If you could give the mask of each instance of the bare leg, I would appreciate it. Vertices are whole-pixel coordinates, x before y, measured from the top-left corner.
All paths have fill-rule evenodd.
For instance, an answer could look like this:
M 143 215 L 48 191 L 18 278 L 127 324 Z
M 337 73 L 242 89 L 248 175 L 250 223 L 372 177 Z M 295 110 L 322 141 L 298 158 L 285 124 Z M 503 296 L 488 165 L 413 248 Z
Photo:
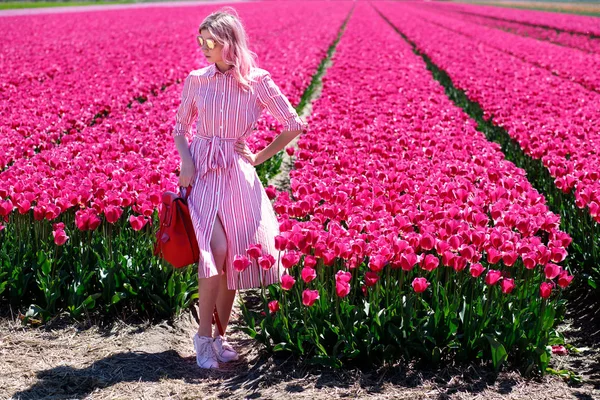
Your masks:
M 222 278 L 219 284 L 220 285 L 216 301 L 217 310 L 219 317 L 224 333 L 226 332 L 229 321 L 232 308 L 233 304 L 235 298 L 236 290 L 229 290 L 227 287 L 227 275 L 223 274 Z
M 212 317 L 219 293 L 220 283 L 223 279 L 224 275 L 222 274 L 227 250 L 226 236 L 218 215 L 215 222 L 211 238 L 211 248 L 215 261 L 217 269 L 221 274 L 209 278 L 199 279 L 199 317 L 200 321 L 198 331 L 198 336 L 211 336 L 211 329 Z

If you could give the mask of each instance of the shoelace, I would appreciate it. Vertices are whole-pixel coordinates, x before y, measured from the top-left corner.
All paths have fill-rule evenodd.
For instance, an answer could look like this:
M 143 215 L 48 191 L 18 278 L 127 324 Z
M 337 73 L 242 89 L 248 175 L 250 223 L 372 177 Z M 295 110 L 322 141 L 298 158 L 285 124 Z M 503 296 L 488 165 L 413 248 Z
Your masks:
M 211 340 L 196 340 L 199 342 L 197 352 L 200 357 L 201 363 L 204 364 L 208 361 L 217 361 L 213 350 Z

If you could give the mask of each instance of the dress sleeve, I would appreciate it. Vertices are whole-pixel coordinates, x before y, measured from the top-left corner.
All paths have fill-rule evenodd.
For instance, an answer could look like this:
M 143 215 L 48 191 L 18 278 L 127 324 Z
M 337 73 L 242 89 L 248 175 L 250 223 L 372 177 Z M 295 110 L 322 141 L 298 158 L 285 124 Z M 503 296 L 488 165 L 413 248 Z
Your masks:
M 301 119 L 285 95 L 281 91 L 271 78 L 270 73 L 267 72 L 260 80 L 257 86 L 257 92 L 258 98 L 263 107 L 266 107 L 271 114 L 281 123 L 284 125 L 284 130 L 300 130 L 305 134 L 308 130 L 308 124 Z
M 174 137 L 184 135 L 189 139 L 192 135 L 191 131 L 192 127 L 196 120 L 198 112 L 196 104 L 196 97 L 197 78 L 189 74 L 184 81 L 184 85 L 181 97 L 181 102 L 176 114 L 176 120 L 172 135 Z

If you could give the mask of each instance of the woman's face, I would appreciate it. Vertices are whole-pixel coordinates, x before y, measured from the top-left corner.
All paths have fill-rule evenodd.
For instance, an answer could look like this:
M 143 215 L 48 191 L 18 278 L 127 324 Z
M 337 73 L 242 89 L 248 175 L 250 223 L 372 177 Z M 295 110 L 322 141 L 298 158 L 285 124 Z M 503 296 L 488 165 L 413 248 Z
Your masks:
M 217 42 L 215 38 L 209 33 L 207 29 L 202 29 L 200 34 L 204 40 L 204 44 L 201 48 L 203 53 L 209 62 L 214 63 L 221 62 L 222 60 L 221 53 L 222 55 L 222 50 L 223 46 Z M 208 39 L 214 40 L 215 44 L 215 48 L 211 50 L 208 46 L 206 42 L 207 38 Z

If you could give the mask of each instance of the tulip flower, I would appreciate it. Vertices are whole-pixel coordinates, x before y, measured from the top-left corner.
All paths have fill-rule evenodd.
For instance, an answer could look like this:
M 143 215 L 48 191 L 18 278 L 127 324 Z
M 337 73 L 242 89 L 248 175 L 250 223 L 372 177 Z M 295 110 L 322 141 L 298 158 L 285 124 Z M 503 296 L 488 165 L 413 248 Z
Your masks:
M 276 261 L 272 255 L 271 254 L 267 254 L 263 256 L 260 256 L 257 260 L 259 265 L 263 270 L 267 270 L 271 269 L 274 265 Z
M 424 234 L 421 238 L 420 243 L 420 247 L 424 250 L 428 251 L 432 249 L 434 249 L 433 248 L 435 244 L 435 240 L 433 236 L 429 234 Z
M 557 265 L 552 263 L 547 263 L 544 269 L 544 274 L 545 272 L 546 279 L 551 280 L 555 278 L 561 273 L 562 269 L 561 267 Z
M 304 258 L 304 266 L 306 267 L 313 268 L 315 267 L 317 263 L 317 259 L 314 256 L 310 255 L 306 255 Z
M 105 218 L 106 216 L 106 221 L 112 224 L 116 223 L 119 219 L 123 212 L 123 210 L 121 207 L 109 205 L 104 210 Z
M 238 272 L 242 272 L 246 270 L 251 263 L 251 262 L 246 256 L 240 255 L 236 255 L 234 258 L 233 265 L 234 269 Z
M 551 346 L 552 352 L 553 354 L 560 355 L 567 355 L 568 353 L 567 349 L 562 345 L 553 345 Z
M 66 243 L 69 238 L 66 234 L 64 230 L 59 228 L 59 229 L 53 231 L 52 234 L 53 235 L 55 244 L 59 245 L 59 246 L 64 244 L 65 243 Z
M 350 286 L 348 282 L 342 281 L 336 281 L 336 293 L 338 296 L 342 298 L 348 295 L 350 291 Z
M 376 272 L 368 271 L 365 274 L 365 282 L 366 286 L 374 286 L 379 279 L 379 275 Z
M 422 260 L 420 264 L 421 268 L 425 270 L 430 272 L 434 270 L 438 267 L 439 263 L 439 258 L 434 255 L 430 254 L 427 254 Z
M 247 248 L 247 255 L 254 259 L 258 259 L 261 256 L 262 252 L 262 245 L 259 243 L 255 244 L 254 244 Z
M 129 220 L 129 222 L 132 227 L 134 231 L 138 231 L 142 229 L 146 224 L 148 221 L 143 215 L 137 216 L 130 215 Z
M 274 313 L 280 310 L 279 302 L 277 300 L 273 300 L 268 303 L 268 307 L 271 313 Z
M 560 273 L 560 274 L 558 278 L 558 285 L 562 288 L 566 288 L 570 283 L 573 279 L 573 275 L 569 275 L 568 271 L 564 270 Z
M 491 286 L 495 285 L 500 279 L 502 275 L 500 271 L 496 270 L 489 270 L 485 278 L 485 283 Z
M 282 235 L 278 235 L 274 237 L 275 243 L 275 248 L 280 251 L 284 251 L 286 249 L 288 242 L 288 238 Z
M 485 268 L 479 263 L 473 263 L 475 264 L 471 264 L 469 272 L 475 278 L 480 276 L 485 270 Z
M 540 296 L 545 299 L 546 299 L 549 297 L 550 297 L 553 287 L 554 286 L 550 283 L 546 282 L 542 282 L 540 286 Z
M 283 290 L 291 290 L 294 285 L 296 281 L 291 275 L 285 274 L 281 276 L 281 286 Z
M 313 305 L 316 300 L 320 298 L 318 290 L 311 290 L 307 289 L 303 291 L 302 296 L 302 301 L 304 305 L 309 307 Z
M 274 186 L 270 185 L 265 188 L 265 192 L 266 192 L 268 198 L 271 200 L 275 199 L 277 196 L 277 190 Z
M 317 276 L 316 270 L 312 268 L 308 267 L 304 267 L 301 272 L 301 276 L 304 282 L 308 283 L 315 279 Z
M 282 256 L 281 259 L 283 267 L 288 269 L 293 267 L 295 265 L 300 261 L 300 254 L 294 251 L 289 251 Z
M 501 289 L 503 294 L 508 294 L 512 292 L 515 286 L 514 279 L 509 278 L 505 278 L 500 281 L 500 283 Z
M 412 285 L 413 288 L 416 293 L 421 293 L 425 291 L 430 284 L 430 282 L 428 282 L 426 278 L 418 277 L 413 280 Z

